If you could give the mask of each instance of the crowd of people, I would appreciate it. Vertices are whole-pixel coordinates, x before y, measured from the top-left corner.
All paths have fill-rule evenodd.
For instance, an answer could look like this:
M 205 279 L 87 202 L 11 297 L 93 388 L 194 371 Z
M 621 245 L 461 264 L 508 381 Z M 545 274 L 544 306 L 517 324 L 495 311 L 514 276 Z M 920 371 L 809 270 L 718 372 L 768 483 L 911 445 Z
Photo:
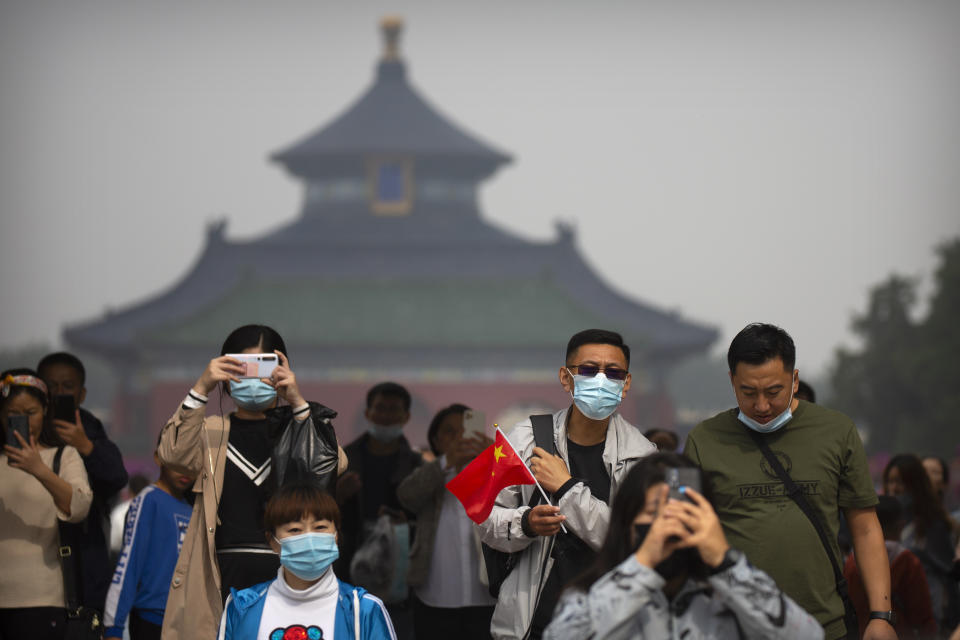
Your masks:
M 572 401 L 554 414 L 533 415 L 505 433 L 537 483 L 509 486 L 498 493 L 486 520 L 476 525 L 446 484 L 493 444 L 492 434 L 464 430 L 468 407 L 455 401 L 436 412 L 427 431 L 427 448 L 417 451 L 403 435 L 412 413 L 410 391 L 393 381 L 376 384 L 366 394 L 366 432 L 353 442 L 341 443 L 334 428 L 335 410 L 303 397 L 283 338 L 267 325 L 244 325 L 230 333 L 161 430 L 156 446 L 157 480 L 118 500 L 128 480 L 121 455 L 96 417 L 85 409 L 85 368 L 80 360 L 68 353 L 49 354 L 33 368 L 16 368 L 0 373 L 0 510 L 0 640 L 80 638 L 286 640 L 661 638 L 960 638 L 960 514 L 947 509 L 950 465 L 939 456 L 893 455 L 875 487 L 858 432 L 851 418 L 816 403 L 813 388 L 799 379 L 794 342 L 782 328 L 751 323 L 730 342 L 728 364 L 735 406 L 697 425 L 684 440 L 668 429 L 641 429 L 616 411 L 631 387 L 630 349 L 616 332 L 591 328 L 571 337 L 557 379 Z M 230 396 L 236 409 L 221 416 L 207 405 L 217 392 Z M 272 362 L 265 376 L 251 369 L 251 359 Z

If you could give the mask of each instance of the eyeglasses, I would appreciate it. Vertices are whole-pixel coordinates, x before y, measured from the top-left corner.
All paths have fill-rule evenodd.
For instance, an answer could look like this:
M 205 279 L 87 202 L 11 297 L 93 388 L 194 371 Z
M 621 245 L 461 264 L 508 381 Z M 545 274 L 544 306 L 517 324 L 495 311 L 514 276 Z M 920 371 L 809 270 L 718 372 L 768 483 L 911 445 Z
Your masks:
M 621 381 L 625 379 L 629 371 L 615 367 L 611 367 L 601 368 L 595 365 L 583 364 L 585 365 L 571 365 L 571 368 L 576 369 L 578 374 L 587 377 L 595 377 L 598 373 L 602 371 L 608 379 Z

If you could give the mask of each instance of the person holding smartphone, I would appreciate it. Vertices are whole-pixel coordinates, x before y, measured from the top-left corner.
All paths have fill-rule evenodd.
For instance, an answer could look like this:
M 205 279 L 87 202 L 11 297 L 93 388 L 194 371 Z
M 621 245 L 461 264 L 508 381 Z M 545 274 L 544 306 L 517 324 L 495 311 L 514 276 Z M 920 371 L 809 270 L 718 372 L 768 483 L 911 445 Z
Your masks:
M 338 447 L 331 420 L 337 413 L 325 406 L 305 401 L 288 359 L 286 345 L 275 329 L 262 325 L 245 325 L 234 330 L 225 340 L 219 356 L 212 359 L 161 432 L 158 454 L 161 464 L 180 474 L 195 476 L 193 512 L 170 585 L 162 633 L 163 640 L 180 640 L 215 637 L 225 600 L 231 588 L 242 589 L 275 577 L 280 566 L 278 557 L 264 540 L 262 529 L 264 505 L 281 480 L 274 474 L 273 451 L 287 429 L 309 425 L 329 450 L 337 451 L 336 459 L 321 462 L 335 475 L 346 467 L 345 453 Z M 237 409 L 227 415 L 205 415 L 210 395 L 218 388 L 231 398 Z M 253 377 L 252 365 L 269 361 L 274 367 L 267 378 Z M 335 478 L 321 476 L 312 480 L 323 486 Z
M 590 565 L 608 527 L 611 501 L 631 466 L 657 450 L 642 434 L 642 430 L 625 419 L 617 410 L 631 386 L 630 349 L 619 333 L 591 328 L 574 334 L 567 343 L 565 359 L 558 372 L 559 383 L 571 397 L 571 405 L 544 419 L 534 416 L 518 424 L 505 434 L 544 491 L 551 494 L 551 504 L 536 504 L 534 485 L 513 485 L 501 490 L 487 520 L 480 524 L 482 542 L 498 551 L 514 554 L 513 566 L 500 585 L 489 632 L 497 640 L 538 640 L 549 622 L 563 587 Z M 543 438 L 535 433 L 534 420 L 545 426 Z M 543 448 L 552 446 L 556 453 Z
M 108 438 L 103 424 L 94 414 L 81 406 L 86 398 L 86 372 L 82 361 L 71 353 L 56 352 L 44 356 L 37 365 L 37 371 L 47 387 L 50 395 L 54 429 L 62 442 L 73 447 L 80 453 L 94 497 L 86 520 L 74 528 L 75 549 L 78 554 L 81 578 L 81 604 L 103 613 L 107 592 L 110 587 L 113 567 L 110 561 L 105 523 L 112 504 L 120 490 L 128 483 L 128 476 L 119 447 Z
M 437 412 L 429 425 L 427 439 L 435 459 L 420 466 L 402 481 L 397 489 L 397 496 L 402 506 L 416 514 L 418 525 L 411 551 L 407 580 L 415 595 L 413 617 L 414 633 L 417 640 L 456 638 L 463 640 L 489 639 L 490 622 L 496 602 L 479 579 L 482 556 L 480 552 L 478 531 L 455 496 L 446 489 L 446 484 L 494 441 L 482 432 L 465 430 L 465 414 L 471 410 L 463 404 L 452 404 Z
M 0 420 L 4 424 L 2 453 L 0 460 L 0 553 L 4 565 L 0 573 L 0 639 L 23 638 L 61 640 L 66 630 L 64 580 L 58 555 L 59 541 L 58 521 L 81 522 L 87 515 L 93 497 L 81 457 L 75 448 L 61 445 L 50 419 L 48 389 L 35 371 L 25 368 L 6 371 L 0 375 Z M 58 448 L 62 448 L 59 472 L 53 473 L 54 461 Z M 18 426 L 24 422 L 27 426 L 26 438 Z
M 729 545 L 709 499 L 691 486 L 699 481 L 670 489 L 670 477 L 685 479 L 689 470 L 698 481 L 700 472 L 685 456 L 659 452 L 640 461 L 627 475 L 613 502 L 607 535 L 594 563 L 564 592 L 543 637 L 547 640 L 591 638 L 723 638 L 803 640 L 824 638 L 821 624 L 783 593 L 768 575 L 749 564 L 745 556 Z

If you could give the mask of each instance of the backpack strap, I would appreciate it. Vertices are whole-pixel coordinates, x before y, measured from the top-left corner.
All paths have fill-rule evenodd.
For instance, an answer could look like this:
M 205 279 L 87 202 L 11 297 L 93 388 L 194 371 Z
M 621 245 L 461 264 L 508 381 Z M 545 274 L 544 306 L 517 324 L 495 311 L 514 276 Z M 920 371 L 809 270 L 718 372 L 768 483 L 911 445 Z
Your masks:
M 542 448 L 552 455 L 556 455 L 556 447 L 554 437 L 554 429 L 553 416 L 550 414 L 538 414 L 530 416 L 533 431 L 535 446 Z
M 529 416 L 531 421 L 533 432 L 535 445 L 544 449 L 554 456 L 557 453 L 553 433 L 553 416 L 550 414 L 538 414 Z M 533 491 L 528 504 L 531 508 L 541 503 L 543 498 L 539 491 Z

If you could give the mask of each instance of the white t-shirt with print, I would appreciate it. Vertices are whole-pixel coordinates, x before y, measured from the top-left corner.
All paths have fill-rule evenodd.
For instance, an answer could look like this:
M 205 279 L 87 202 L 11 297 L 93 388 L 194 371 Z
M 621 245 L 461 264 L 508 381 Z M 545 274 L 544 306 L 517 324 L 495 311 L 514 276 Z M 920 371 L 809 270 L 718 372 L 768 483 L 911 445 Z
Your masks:
M 331 567 L 323 574 L 318 582 L 305 590 L 295 590 L 287 584 L 284 578 L 284 570 L 282 566 L 278 572 L 278 578 L 270 585 L 265 600 L 256 640 L 283 640 L 285 632 L 291 627 L 302 626 L 310 640 L 333 640 L 334 630 L 339 588 L 339 583 Z M 311 628 L 319 630 L 318 636 Z

